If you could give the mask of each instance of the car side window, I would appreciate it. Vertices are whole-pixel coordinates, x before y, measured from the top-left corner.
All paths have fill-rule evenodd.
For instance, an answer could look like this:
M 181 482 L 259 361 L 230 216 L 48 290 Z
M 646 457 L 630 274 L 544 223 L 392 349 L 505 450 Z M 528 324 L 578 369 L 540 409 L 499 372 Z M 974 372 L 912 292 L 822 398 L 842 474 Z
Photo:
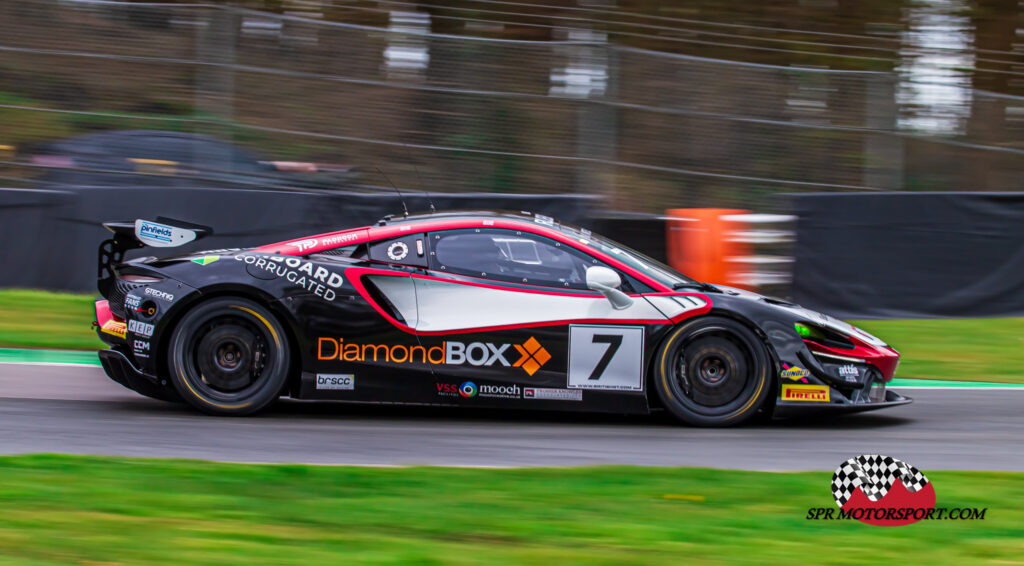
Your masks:
M 431 233 L 431 269 L 468 276 L 525 284 L 569 289 L 586 290 L 586 271 L 589 266 L 604 264 L 562 243 L 521 231 L 490 229 L 471 229 Z

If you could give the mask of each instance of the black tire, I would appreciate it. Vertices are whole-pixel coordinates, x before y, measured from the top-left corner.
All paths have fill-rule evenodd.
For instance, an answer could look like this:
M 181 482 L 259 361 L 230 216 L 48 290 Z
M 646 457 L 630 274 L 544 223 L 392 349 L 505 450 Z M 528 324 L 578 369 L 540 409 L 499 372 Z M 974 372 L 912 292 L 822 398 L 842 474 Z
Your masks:
M 713 427 L 732 426 L 740 424 L 755 416 L 771 392 L 772 363 L 763 342 L 745 325 L 727 318 L 711 316 L 688 321 L 673 330 L 656 355 L 655 364 L 654 385 L 665 407 L 677 418 L 691 425 Z
M 185 314 L 171 335 L 168 360 L 170 375 L 175 388 L 184 400 L 201 411 L 216 415 L 237 416 L 254 413 L 276 400 L 287 382 L 291 360 L 288 342 L 284 328 L 266 308 L 250 300 L 224 296 L 201 303 Z

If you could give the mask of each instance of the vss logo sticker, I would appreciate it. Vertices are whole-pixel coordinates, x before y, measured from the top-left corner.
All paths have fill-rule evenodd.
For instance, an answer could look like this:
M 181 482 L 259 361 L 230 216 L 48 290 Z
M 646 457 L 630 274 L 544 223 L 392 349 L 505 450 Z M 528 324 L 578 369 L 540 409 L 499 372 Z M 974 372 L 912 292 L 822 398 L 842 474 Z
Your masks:
M 436 383 L 437 393 L 440 396 L 451 397 L 459 397 L 468 399 L 478 397 L 491 397 L 513 399 L 518 399 L 522 398 L 522 388 L 518 385 L 514 384 L 508 385 L 492 385 L 484 384 L 478 385 L 470 380 L 459 385 L 452 383 Z

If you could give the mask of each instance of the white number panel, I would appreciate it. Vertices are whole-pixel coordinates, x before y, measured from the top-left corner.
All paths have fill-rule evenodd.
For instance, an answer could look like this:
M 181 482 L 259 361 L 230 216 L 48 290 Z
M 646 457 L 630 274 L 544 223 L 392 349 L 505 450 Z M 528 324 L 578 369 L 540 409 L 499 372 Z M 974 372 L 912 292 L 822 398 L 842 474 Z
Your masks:
M 644 327 L 603 326 L 595 325 L 570 325 L 569 346 L 568 387 L 574 389 L 615 390 L 639 391 L 643 389 L 643 351 Z

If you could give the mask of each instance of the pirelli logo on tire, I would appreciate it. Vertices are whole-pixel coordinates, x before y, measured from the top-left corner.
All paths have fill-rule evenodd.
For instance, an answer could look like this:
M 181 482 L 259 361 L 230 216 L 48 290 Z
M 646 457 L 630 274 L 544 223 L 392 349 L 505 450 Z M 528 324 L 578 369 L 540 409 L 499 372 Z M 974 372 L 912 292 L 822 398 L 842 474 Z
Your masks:
M 785 401 L 810 402 L 822 402 L 826 403 L 830 402 L 829 387 L 822 385 L 793 385 L 783 384 L 781 399 Z

